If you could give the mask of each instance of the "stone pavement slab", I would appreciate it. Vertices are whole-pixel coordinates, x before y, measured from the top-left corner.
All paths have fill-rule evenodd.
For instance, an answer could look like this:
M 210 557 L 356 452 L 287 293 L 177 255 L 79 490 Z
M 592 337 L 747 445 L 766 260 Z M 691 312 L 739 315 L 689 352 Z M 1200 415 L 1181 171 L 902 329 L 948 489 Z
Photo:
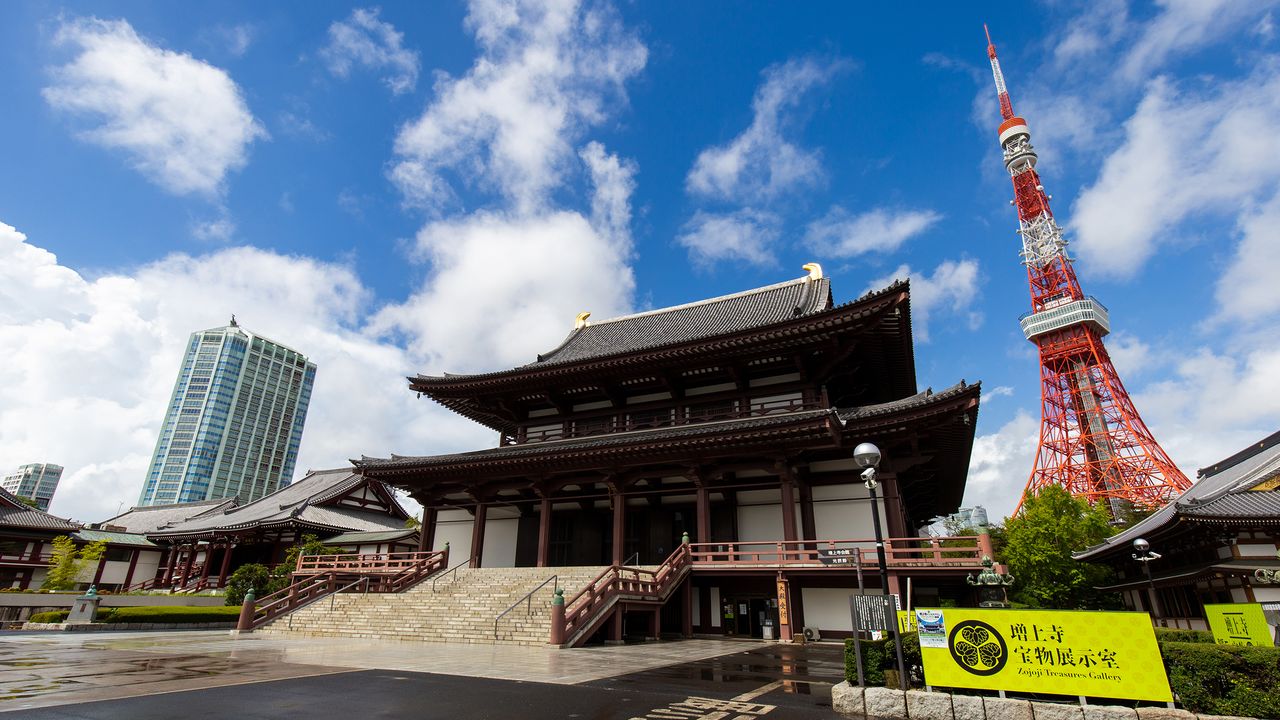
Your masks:
M 255 635 L 231 637 L 224 631 L 161 633 L 114 633 L 110 635 L 38 634 L 0 636 L 0 712 L 48 706 L 373 669 L 436 673 L 448 675 L 561 684 L 577 684 L 742 651 L 744 642 L 729 640 L 690 640 L 630 646 L 608 646 L 566 650 L 548 648 L 361 640 L 345 638 L 301 638 Z

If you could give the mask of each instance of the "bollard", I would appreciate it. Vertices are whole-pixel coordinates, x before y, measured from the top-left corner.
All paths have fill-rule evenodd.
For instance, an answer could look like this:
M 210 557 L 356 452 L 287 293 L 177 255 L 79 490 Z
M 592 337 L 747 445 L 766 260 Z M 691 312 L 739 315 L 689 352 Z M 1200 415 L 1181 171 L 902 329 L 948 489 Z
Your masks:
M 550 644 L 558 646 L 565 644 L 565 610 L 564 589 L 557 589 L 552 601 L 551 616 L 551 631 Z
M 236 629 L 238 633 L 247 633 L 252 632 L 255 612 L 256 597 L 252 588 L 245 595 Z

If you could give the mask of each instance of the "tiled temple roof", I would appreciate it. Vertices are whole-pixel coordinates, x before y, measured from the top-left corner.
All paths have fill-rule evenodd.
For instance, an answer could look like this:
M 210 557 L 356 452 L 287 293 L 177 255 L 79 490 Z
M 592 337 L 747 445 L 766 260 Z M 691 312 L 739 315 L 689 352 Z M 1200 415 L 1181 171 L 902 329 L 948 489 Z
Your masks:
M 836 428 L 867 419 L 944 404 L 951 399 L 969 393 L 976 398 L 981 389 L 979 384 L 967 385 L 962 382 L 940 393 L 925 392 L 891 403 L 844 409 L 831 408 L 799 411 L 744 418 L 603 434 L 583 437 L 508 445 L 470 452 L 430 456 L 409 456 L 393 455 L 389 458 L 377 458 L 366 456 L 352 462 L 359 470 L 394 470 L 398 468 L 419 468 L 589 452 L 655 443 L 691 441 L 698 438 L 810 425 L 817 426 L 833 421 Z
M 27 506 L 18 497 L 0 487 L 0 527 L 62 531 L 74 531 L 79 529 L 81 525 L 72 521 L 55 516 L 43 511 Z
M 216 513 L 236 505 L 238 501 L 233 497 L 183 503 L 134 507 L 122 514 L 102 522 L 99 526 L 123 528 L 124 533 L 147 534 L 202 515 Z
M 349 531 L 377 531 L 403 528 L 405 514 L 401 511 L 399 516 L 376 511 L 322 504 L 338 498 L 369 481 L 347 469 L 312 471 L 296 482 L 254 502 L 201 515 L 148 534 L 157 537 L 168 537 L 215 534 L 257 528 L 272 528 L 290 525 Z
M 1115 551 L 1129 552 L 1130 542 L 1139 537 L 1150 536 L 1183 520 L 1280 525 L 1280 433 L 1276 433 L 1223 461 L 1200 471 L 1198 480 L 1180 496 L 1140 522 L 1097 545 L 1074 555 L 1078 559 L 1085 560 Z
M 530 367 L 584 360 L 695 340 L 767 325 L 829 309 L 832 305 L 830 280 L 825 278 L 814 280 L 807 277 L 782 283 L 687 304 L 628 315 L 589 324 L 570 333 L 560 346 L 540 356 Z

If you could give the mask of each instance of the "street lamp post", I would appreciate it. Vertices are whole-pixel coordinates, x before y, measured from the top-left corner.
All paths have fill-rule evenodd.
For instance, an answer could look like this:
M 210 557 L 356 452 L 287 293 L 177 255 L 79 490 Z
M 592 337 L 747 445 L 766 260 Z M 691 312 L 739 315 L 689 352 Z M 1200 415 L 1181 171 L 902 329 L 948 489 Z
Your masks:
M 857 465 L 863 469 L 861 476 L 870 496 L 874 532 L 882 591 L 884 595 L 889 595 L 887 563 L 879 515 L 879 511 L 876 491 L 878 487 L 877 470 L 882 455 L 878 447 L 871 443 L 861 443 L 854 448 L 853 457 Z M 901 688 L 905 691 L 908 686 L 896 612 L 885 621 L 894 641 Z
M 1142 564 L 1149 587 L 1149 594 L 1153 618 L 1158 618 L 1162 616 L 1158 597 L 1150 568 L 1150 563 L 1161 558 L 1161 554 L 1150 551 L 1150 543 L 1143 538 L 1137 538 L 1132 542 L 1132 546 L 1135 551 L 1131 557 Z

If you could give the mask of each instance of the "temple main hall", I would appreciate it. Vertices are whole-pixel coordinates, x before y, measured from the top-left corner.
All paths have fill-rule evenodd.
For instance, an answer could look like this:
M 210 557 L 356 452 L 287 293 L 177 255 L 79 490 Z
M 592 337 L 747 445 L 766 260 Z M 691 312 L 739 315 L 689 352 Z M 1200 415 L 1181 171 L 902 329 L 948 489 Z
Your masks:
M 882 450 L 876 507 L 885 539 L 888 589 L 903 606 L 974 603 L 963 576 L 978 569 L 985 536 L 942 541 L 922 533 L 934 518 L 957 511 L 964 492 L 981 386 L 962 382 L 937 392 L 917 387 L 908 284 L 903 282 L 836 304 L 831 282 L 814 263 L 803 277 L 742 292 L 596 322 L 583 312 L 562 342 L 519 367 L 480 374 L 419 375 L 409 378 L 409 389 L 497 432 L 497 447 L 458 454 L 364 457 L 354 462 L 357 473 L 408 491 L 423 507 L 422 550 L 443 550 L 472 568 L 595 566 L 663 570 L 682 549 L 678 588 L 665 596 L 622 596 L 577 628 L 573 643 L 604 633 L 617 640 L 640 624 L 644 635 L 666 633 L 788 637 L 807 627 L 838 637 L 850 631 L 849 594 L 880 591 L 870 498 L 851 453 L 858 443 L 872 442 Z

